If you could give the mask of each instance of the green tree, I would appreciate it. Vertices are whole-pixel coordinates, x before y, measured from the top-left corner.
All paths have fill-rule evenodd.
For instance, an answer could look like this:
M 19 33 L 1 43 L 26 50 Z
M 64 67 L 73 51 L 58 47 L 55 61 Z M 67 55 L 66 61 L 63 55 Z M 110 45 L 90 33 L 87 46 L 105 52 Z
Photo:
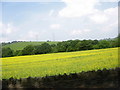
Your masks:
M 68 48 L 68 43 L 65 41 L 57 43 L 57 48 L 58 52 L 66 52 L 67 46 Z
M 34 46 L 30 45 L 26 46 L 22 51 L 22 55 L 33 55 L 34 53 Z
M 41 49 L 43 50 L 41 50 L 43 54 L 48 53 L 50 53 L 52 50 L 51 46 L 47 43 L 43 43 L 42 45 L 41 43 Z
M 58 52 L 57 47 L 57 45 L 56 44 L 52 44 L 51 47 L 52 51 L 51 49 L 51 52 L 54 53 Z
M 92 40 L 85 40 L 81 41 L 79 48 L 79 50 L 89 50 L 93 49 L 92 44 Z
M 94 50 L 95 49 L 99 49 L 99 45 L 97 44 L 92 46 Z
M 97 40 L 93 40 L 92 43 L 93 45 L 97 45 L 99 41 Z
M 81 41 L 79 40 L 72 40 L 71 42 L 70 40 L 69 49 L 71 51 L 78 51 L 78 46 L 79 48 L 78 43 Z
M 75 48 L 76 46 L 77 51 L 81 50 L 81 48 L 82 42 L 80 41 L 76 44 Z
M 8 47 L 6 48 L 2 48 L 2 57 L 9 57 L 13 56 L 13 50 L 12 50 Z
M 14 56 L 21 56 L 22 54 L 22 50 L 17 50 L 14 52 Z
M 109 48 L 110 46 L 110 45 L 109 41 L 105 40 L 100 40 L 98 44 L 100 49 L 105 48 Z
M 51 46 L 47 43 L 43 43 L 43 44 L 36 46 L 35 47 L 35 51 L 34 49 L 35 54 L 41 54 L 50 53 L 52 50 Z

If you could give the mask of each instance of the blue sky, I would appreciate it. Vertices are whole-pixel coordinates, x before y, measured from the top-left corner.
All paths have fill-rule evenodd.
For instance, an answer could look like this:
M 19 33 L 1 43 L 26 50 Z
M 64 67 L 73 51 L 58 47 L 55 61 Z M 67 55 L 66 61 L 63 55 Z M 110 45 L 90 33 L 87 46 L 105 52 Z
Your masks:
M 55 40 L 58 41 L 74 39 L 81 39 L 79 40 L 86 39 L 96 39 L 113 38 L 117 36 L 118 34 L 118 14 L 117 10 L 118 8 L 118 3 L 113 0 L 109 2 L 102 2 L 95 0 L 90 0 L 87 2 L 84 0 L 62 0 L 59 2 L 2 2 L 2 20 L 0 20 L 0 25 L 1 33 L 0 37 L 2 42 L 18 40 L 21 41 L 37 41 L 35 40 L 42 41 L 51 40 L 51 41 Z

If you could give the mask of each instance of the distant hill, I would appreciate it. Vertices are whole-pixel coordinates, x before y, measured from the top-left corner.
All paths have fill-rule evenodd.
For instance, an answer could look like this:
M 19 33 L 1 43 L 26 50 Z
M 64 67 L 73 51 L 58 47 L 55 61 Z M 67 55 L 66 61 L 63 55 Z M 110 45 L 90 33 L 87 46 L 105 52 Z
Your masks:
M 18 42 L 12 43 L 5 45 L 2 46 L 5 47 L 10 47 L 11 49 L 16 51 L 17 50 L 21 50 L 25 47 L 29 45 L 41 45 L 41 44 L 46 42 L 44 41 L 40 42 L 36 42 L 30 41 L 32 42 Z M 53 44 L 57 44 L 59 42 L 57 41 L 50 41 L 45 43 L 49 43 L 50 45 Z

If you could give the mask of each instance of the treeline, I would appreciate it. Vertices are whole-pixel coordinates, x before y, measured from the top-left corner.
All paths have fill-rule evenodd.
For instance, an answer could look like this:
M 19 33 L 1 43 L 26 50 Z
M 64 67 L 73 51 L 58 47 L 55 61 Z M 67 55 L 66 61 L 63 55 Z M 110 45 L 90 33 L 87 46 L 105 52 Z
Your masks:
M 65 52 L 79 51 L 84 50 L 100 49 L 108 48 L 119 47 L 120 47 L 118 40 L 118 37 L 114 39 L 95 40 L 71 40 L 59 42 L 57 44 L 53 44 L 51 45 L 47 43 L 47 42 L 40 45 L 35 45 L 37 46 L 30 45 L 26 46 L 23 50 L 20 50 L 14 51 L 9 48 L 2 48 L 2 57 L 8 57 L 15 56 L 30 55 L 43 54 L 50 53 Z

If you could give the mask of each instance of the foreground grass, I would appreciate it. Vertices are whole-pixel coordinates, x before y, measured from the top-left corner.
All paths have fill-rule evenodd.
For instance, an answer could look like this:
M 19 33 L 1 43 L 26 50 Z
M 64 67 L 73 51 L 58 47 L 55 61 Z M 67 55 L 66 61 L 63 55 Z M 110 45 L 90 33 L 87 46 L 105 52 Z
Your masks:
M 61 75 L 65 73 L 69 74 L 72 73 L 78 73 L 84 71 L 98 70 L 98 69 L 102 70 L 104 68 L 108 69 L 118 67 L 118 48 L 111 48 L 107 49 L 93 50 L 84 51 L 72 52 L 58 53 L 48 54 L 25 56 L 21 56 L 5 58 L 2 59 L 2 77 L 3 79 L 7 79 L 11 77 L 18 78 L 26 78 L 30 76 L 33 77 L 43 77 L 47 75 L 49 75 L 48 76 L 61 74 Z

